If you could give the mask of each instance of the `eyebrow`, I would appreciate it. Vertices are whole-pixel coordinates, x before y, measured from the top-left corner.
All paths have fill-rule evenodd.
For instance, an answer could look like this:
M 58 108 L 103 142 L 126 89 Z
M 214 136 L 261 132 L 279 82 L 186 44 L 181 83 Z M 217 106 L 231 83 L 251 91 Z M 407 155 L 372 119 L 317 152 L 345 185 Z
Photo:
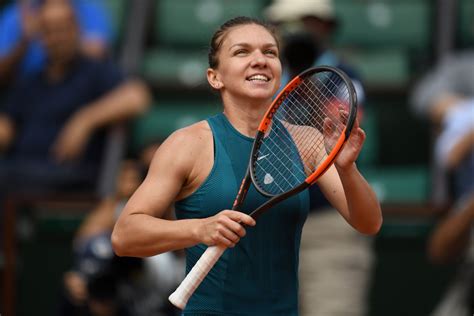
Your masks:
M 251 44 L 244 42 L 240 43 L 237 43 L 230 46 L 229 49 L 230 50 L 235 47 L 241 46 L 242 47 L 248 47 L 252 46 Z M 277 44 L 273 43 L 267 43 L 262 46 L 266 48 L 271 47 L 278 47 Z

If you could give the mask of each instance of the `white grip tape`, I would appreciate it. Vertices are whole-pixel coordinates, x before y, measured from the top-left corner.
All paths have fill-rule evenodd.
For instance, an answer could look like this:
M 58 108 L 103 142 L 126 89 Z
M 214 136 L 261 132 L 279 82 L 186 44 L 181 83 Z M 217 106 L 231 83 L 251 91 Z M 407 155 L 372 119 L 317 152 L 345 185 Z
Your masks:
M 206 250 L 179 286 L 169 297 L 169 301 L 175 306 L 181 309 L 184 309 L 189 299 L 200 284 L 218 260 L 222 255 L 226 249 L 225 247 L 217 246 L 210 246 Z

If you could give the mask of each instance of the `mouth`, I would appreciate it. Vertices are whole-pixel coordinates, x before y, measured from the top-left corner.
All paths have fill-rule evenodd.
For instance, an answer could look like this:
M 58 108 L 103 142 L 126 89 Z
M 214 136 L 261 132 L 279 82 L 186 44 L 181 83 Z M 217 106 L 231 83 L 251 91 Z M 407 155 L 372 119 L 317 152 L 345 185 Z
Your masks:
M 261 74 L 254 74 L 256 75 L 252 75 L 246 78 L 247 81 L 256 82 L 269 82 L 271 80 L 268 76 Z

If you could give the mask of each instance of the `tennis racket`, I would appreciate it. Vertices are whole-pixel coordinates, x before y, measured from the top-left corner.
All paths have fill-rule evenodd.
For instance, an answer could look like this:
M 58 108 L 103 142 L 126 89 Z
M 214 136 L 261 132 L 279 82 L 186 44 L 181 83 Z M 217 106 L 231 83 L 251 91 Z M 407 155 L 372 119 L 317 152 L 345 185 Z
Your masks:
M 271 104 L 259 126 L 252 148 L 248 168 L 232 208 L 237 211 L 243 203 L 251 183 L 255 186 L 257 191 L 270 199 L 253 211 L 250 216 L 256 218 L 276 204 L 300 192 L 316 182 L 330 167 L 348 139 L 355 122 L 357 113 L 357 98 L 352 82 L 345 73 L 334 67 L 323 66 L 309 69 L 303 72 L 290 81 Z M 227 248 L 219 246 L 209 246 L 176 290 L 169 298 L 170 303 L 183 310 L 190 297 Z

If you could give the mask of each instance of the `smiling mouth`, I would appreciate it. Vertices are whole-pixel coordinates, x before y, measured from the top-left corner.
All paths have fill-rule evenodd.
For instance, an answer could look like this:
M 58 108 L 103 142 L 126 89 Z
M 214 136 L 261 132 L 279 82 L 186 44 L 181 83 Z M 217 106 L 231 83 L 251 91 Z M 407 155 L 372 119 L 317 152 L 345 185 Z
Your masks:
M 247 78 L 246 79 L 246 80 L 254 82 L 269 82 L 270 80 L 270 78 L 264 75 L 260 74 L 256 75 L 254 75 Z

